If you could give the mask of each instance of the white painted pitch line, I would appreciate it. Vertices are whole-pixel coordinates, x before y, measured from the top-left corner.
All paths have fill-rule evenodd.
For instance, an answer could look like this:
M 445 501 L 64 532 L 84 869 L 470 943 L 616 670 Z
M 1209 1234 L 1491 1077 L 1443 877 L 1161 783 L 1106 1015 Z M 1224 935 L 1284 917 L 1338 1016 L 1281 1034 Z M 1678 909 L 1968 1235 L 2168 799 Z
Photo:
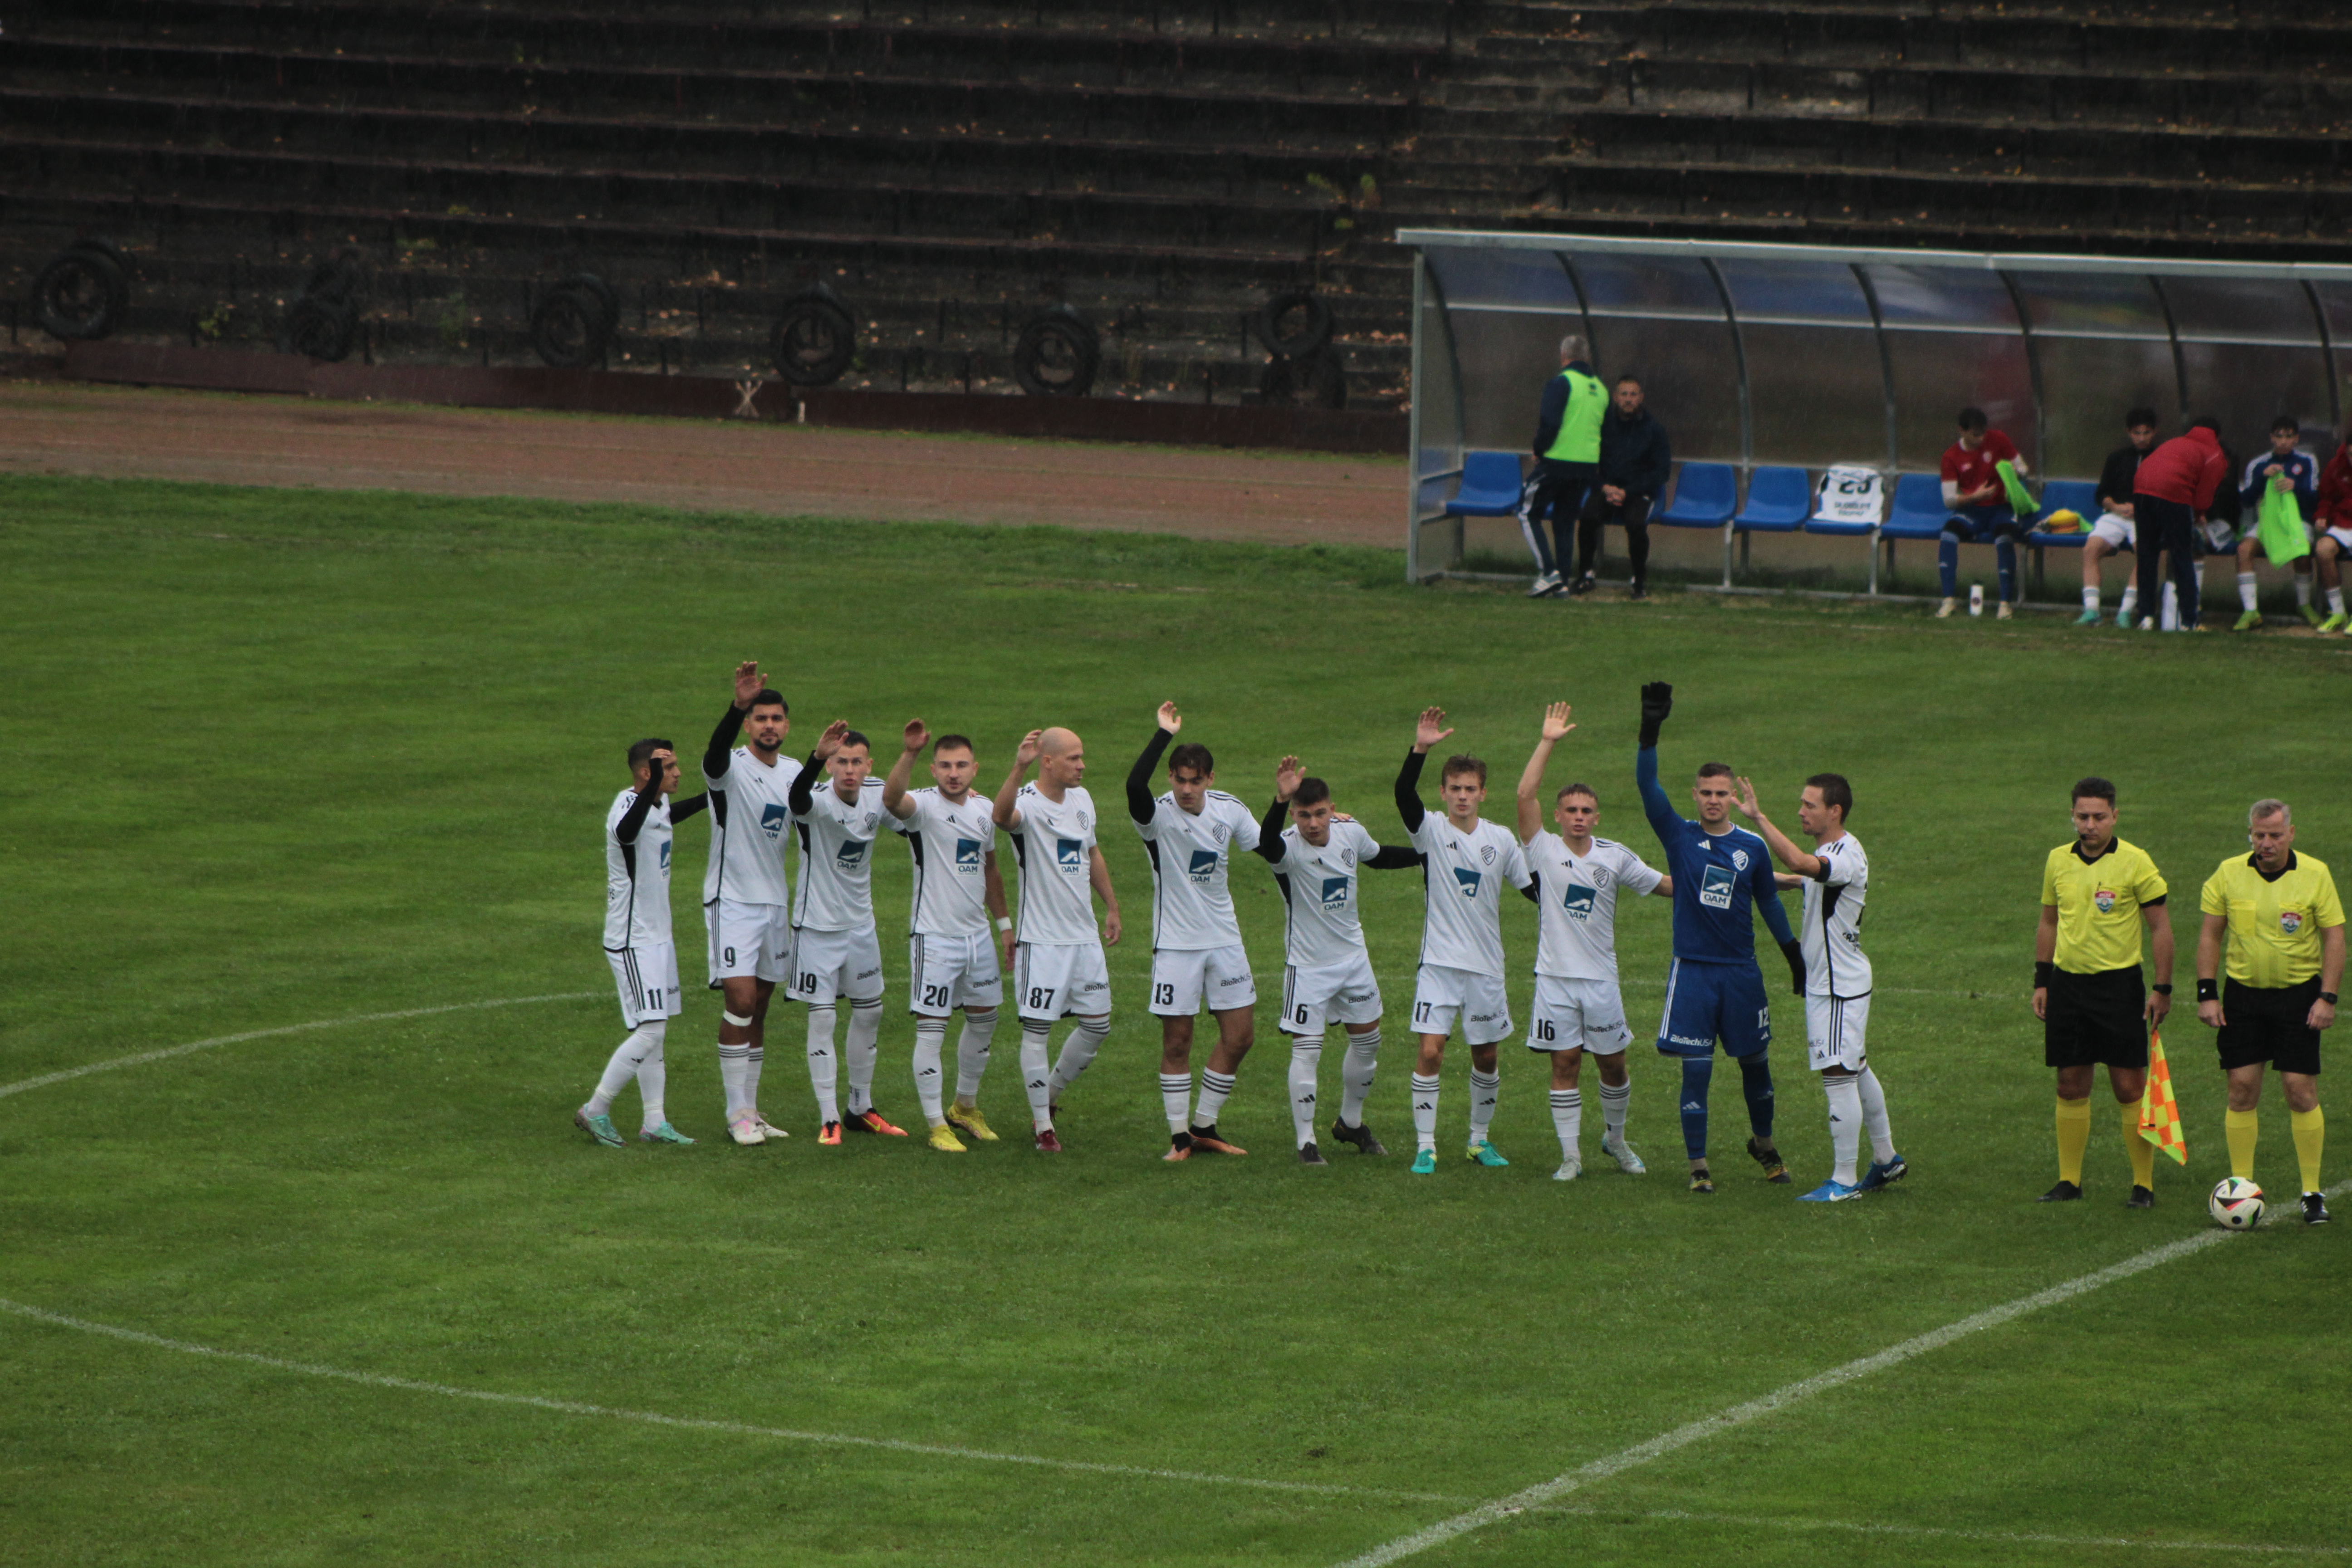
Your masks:
M 604 992 L 579 992 L 451 1004 L 355 1016 L 236 1033 L 99 1061 L 0 1086 L 0 1099 L 100 1072 L 135 1066 L 245 1041 L 352 1026 L 388 1022 L 445 1014 L 590 998 L 602 995 Z
M 791 1429 L 603 1406 L 585 1403 L 470 1388 L 293 1361 L 258 1353 L 207 1346 L 84 1320 L 1 1299 L 0 1310 L 43 1323 L 158 1349 L 362 1385 L 686 1430 L 773 1439 L 830 1447 L 851 1447 L 1124 1478 L 1185 1482 L 1269 1491 L 1421 1502 L 1459 1503 L 1460 1497 L 1331 1484 L 1228 1476 L 1111 1463 L 1074 1460 L 906 1440 Z
M 1992 1531 L 1860 1521 L 1742 1515 L 1675 1510 L 1622 1511 L 1592 1505 L 1540 1505 L 1535 1511 L 1670 1522 L 1679 1521 L 1900 1537 L 1945 1539 L 2009 1544 L 2132 1548 L 2147 1551 L 2343 1557 L 2352 1555 L 2352 1547 L 2305 1546 L 2146 1538 L 2084 1536 L 2038 1532 Z
M 1542 1507 L 1588 1486 L 1942 1347 L 1962 1338 L 1997 1327 L 2221 1243 L 2239 1234 L 2216 1228 L 2154 1247 L 2111 1266 L 1958 1321 L 1670 1431 L 1638 1445 L 1435 1523 L 1346 1561 L 1339 1568 L 1380 1568 L 1524 1511 Z M 2352 1188 L 2350 1180 L 2325 1190 L 2331 1198 Z

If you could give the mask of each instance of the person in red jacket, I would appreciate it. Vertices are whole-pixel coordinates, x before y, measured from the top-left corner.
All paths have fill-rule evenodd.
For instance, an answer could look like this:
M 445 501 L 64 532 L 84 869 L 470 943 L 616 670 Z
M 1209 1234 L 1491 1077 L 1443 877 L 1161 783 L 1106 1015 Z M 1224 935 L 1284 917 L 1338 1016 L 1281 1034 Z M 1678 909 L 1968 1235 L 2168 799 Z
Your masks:
M 2230 466 L 2220 444 L 2218 419 L 2200 416 L 2182 436 L 2160 444 L 2141 464 L 2134 477 L 2134 507 L 2138 542 L 2139 600 L 2144 612 L 2138 626 L 2143 632 L 2157 629 L 2155 609 L 2159 601 L 2158 553 L 2168 556 L 2178 599 L 2180 629 L 2202 632 L 2192 554 L 2191 531 L 2209 511 Z
M 2339 558 L 2352 548 L 2352 440 L 2338 446 L 2319 477 L 2315 526 L 2318 532 L 2314 551 L 2317 581 L 2326 594 L 2330 612 L 2318 629 L 2323 636 L 2344 633 L 2347 623 Z

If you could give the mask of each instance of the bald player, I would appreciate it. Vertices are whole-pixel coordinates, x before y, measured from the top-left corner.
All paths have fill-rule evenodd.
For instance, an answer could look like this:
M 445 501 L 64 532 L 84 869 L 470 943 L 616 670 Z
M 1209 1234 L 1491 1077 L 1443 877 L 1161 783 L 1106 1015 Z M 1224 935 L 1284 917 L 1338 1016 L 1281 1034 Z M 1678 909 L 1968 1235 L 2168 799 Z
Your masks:
M 1105 944 L 1117 944 L 1121 933 L 1120 914 L 1105 858 L 1096 840 L 1097 813 L 1083 783 L 1086 763 L 1081 739 L 1066 727 L 1031 731 L 1020 742 L 1013 767 L 994 798 L 993 822 L 1012 838 L 1019 868 L 1019 903 L 1014 929 L 1006 934 L 1006 958 L 1023 1030 L 1020 1057 L 1037 1152 L 1062 1152 L 1054 1121 L 1061 1096 L 1093 1060 L 1108 1031 L 1110 1002 Z M 1049 1073 L 1050 1028 L 1065 1016 L 1077 1018 Z M 1101 931 L 1095 924 L 1092 897 L 1099 895 L 1106 911 Z M 1039 768 L 1035 783 L 1023 782 L 1033 763 Z

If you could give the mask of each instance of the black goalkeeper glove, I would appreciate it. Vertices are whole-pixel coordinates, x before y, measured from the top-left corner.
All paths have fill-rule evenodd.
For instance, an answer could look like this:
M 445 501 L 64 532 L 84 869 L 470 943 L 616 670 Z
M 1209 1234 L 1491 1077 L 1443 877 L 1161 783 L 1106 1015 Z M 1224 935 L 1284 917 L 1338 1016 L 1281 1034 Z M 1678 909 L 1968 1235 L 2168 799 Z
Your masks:
M 1668 683 L 1655 680 L 1642 687 L 1642 721 L 1639 742 L 1640 749 L 1647 750 L 1655 748 L 1662 725 L 1671 713 L 1673 687 Z
M 1790 967 L 1795 994 L 1801 997 L 1806 994 L 1806 968 L 1801 942 L 1794 938 L 1780 943 L 1780 949 Z

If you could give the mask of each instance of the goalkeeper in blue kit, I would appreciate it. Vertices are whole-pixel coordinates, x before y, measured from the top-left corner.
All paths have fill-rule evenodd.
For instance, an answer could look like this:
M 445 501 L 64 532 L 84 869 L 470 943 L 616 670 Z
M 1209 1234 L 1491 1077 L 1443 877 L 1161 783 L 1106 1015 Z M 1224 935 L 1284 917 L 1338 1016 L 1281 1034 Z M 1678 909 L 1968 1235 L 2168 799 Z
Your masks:
M 1707 1103 L 1717 1041 L 1738 1063 L 1753 1134 L 1747 1146 L 1769 1182 L 1790 1181 L 1773 1140 L 1773 1089 L 1768 1055 L 1770 1035 L 1769 1006 L 1755 952 L 1751 903 L 1770 930 L 1791 970 L 1800 997 L 1805 990 L 1803 953 L 1780 905 L 1768 846 L 1760 837 L 1731 824 L 1735 776 L 1727 765 L 1710 762 L 1699 769 L 1692 794 L 1700 812 L 1697 822 L 1681 817 L 1659 782 L 1656 747 L 1660 730 L 1672 710 L 1672 687 L 1662 681 L 1643 686 L 1636 778 L 1645 813 L 1662 845 L 1673 880 L 1673 962 L 1656 1048 L 1682 1061 L 1681 1112 L 1694 1194 L 1714 1191 L 1706 1158 Z

